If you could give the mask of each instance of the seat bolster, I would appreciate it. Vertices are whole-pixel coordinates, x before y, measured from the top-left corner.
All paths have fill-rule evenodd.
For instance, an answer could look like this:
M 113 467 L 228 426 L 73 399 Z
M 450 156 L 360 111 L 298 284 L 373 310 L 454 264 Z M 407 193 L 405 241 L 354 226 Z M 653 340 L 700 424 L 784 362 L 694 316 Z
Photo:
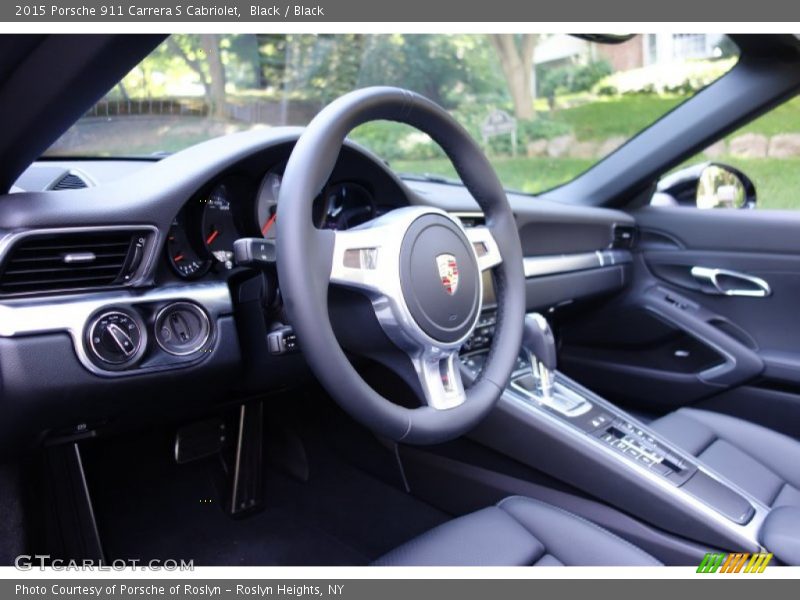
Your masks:
M 547 553 L 565 565 L 592 566 L 655 566 L 662 565 L 655 558 L 636 546 L 591 522 L 557 507 L 525 497 L 513 496 L 500 502 L 498 506 L 512 516 L 542 543 Z
M 685 451 L 696 456 L 711 445 L 717 437 L 714 431 L 699 421 L 692 418 L 683 408 L 662 417 L 650 424 L 650 428 Z
M 415 538 L 378 559 L 374 564 L 380 566 L 530 566 L 545 555 L 545 548 L 529 531 L 503 510 L 493 506 L 449 521 Z
M 524 497 L 509 497 L 495 506 L 450 521 L 410 541 L 379 559 L 374 564 L 380 566 L 543 566 L 569 565 L 592 566 L 598 565 L 655 566 L 662 564 L 651 556 L 635 546 L 594 524 L 556 507 Z
M 796 488 L 800 487 L 800 471 L 797 467 L 800 462 L 800 442 L 788 436 L 738 418 L 710 411 L 683 408 L 665 418 L 682 415 L 684 422 L 692 421 L 710 429 L 718 437 L 739 448 Z M 656 431 L 664 432 L 659 426 Z

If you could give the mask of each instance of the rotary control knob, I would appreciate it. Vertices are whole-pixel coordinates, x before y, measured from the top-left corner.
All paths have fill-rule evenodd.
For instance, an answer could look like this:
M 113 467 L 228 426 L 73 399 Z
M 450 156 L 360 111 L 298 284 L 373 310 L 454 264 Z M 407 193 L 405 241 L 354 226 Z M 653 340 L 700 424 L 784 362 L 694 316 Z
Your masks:
M 87 328 L 86 342 L 90 356 L 98 365 L 111 370 L 123 369 L 132 366 L 141 356 L 144 350 L 144 327 L 140 317 L 131 311 L 120 309 L 111 309 L 103 312 L 94 317 Z

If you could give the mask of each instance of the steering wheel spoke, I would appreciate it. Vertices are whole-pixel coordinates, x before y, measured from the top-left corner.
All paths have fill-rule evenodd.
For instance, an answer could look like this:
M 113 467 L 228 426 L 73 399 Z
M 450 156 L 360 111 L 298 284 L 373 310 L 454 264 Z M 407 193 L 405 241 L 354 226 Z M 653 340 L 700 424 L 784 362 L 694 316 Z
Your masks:
M 445 410 L 454 408 L 464 403 L 466 399 L 466 395 L 463 384 L 458 363 L 458 350 L 442 351 L 437 350 L 432 352 L 426 352 L 412 358 L 412 363 L 417 374 L 426 404 L 431 407 L 438 410 Z
M 478 226 L 465 229 L 466 236 L 472 245 L 478 261 L 478 266 L 481 271 L 487 270 L 497 266 L 502 262 L 502 257 L 497 242 L 489 229 L 484 226 Z
M 362 290 L 373 296 L 382 296 L 387 294 L 391 282 L 387 280 L 392 269 L 391 260 L 398 250 L 399 245 L 394 236 L 389 225 L 374 222 L 358 228 L 335 232 L 330 278 L 331 283 Z

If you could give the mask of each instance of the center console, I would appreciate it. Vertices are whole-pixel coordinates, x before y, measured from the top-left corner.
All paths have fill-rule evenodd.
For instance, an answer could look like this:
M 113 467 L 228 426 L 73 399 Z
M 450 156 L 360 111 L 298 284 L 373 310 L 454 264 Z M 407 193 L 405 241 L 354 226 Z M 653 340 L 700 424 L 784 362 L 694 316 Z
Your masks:
M 652 430 L 636 418 L 598 396 L 556 370 L 554 341 L 546 321 L 539 315 L 527 315 L 523 345 L 515 369 L 497 408 L 470 436 L 486 445 L 523 463 L 561 479 L 657 526 L 687 538 L 724 549 L 759 551 L 758 532 L 770 509 Z M 478 377 L 491 342 L 495 320 L 494 310 L 488 309 L 482 314 L 479 325 L 461 353 L 462 374 L 467 383 Z

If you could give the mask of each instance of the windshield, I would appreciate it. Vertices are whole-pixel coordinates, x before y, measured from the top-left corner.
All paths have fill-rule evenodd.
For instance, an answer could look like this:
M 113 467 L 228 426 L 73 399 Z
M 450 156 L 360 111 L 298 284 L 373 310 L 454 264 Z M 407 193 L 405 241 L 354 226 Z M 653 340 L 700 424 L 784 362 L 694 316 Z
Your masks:
M 486 35 L 275 35 L 176 34 L 168 38 L 121 81 L 48 150 L 46 156 L 127 156 L 171 153 L 210 138 L 248 129 L 307 124 L 326 103 L 353 89 L 373 85 L 393 85 L 415 90 L 445 107 L 482 144 L 505 187 L 535 194 L 569 181 L 608 154 L 691 95 L 729 70 L 736 61 L 736 47 L 720 34 L 637 34 L 623 44 L 600 44 L 564 35 L 508 34 Z M 395 171 L 409 175 L 455 177 L 455 172 L 439 148 L 428 137 L 404 125 L 380 121 L 359 127 L 350 136 L 389 162 Z

